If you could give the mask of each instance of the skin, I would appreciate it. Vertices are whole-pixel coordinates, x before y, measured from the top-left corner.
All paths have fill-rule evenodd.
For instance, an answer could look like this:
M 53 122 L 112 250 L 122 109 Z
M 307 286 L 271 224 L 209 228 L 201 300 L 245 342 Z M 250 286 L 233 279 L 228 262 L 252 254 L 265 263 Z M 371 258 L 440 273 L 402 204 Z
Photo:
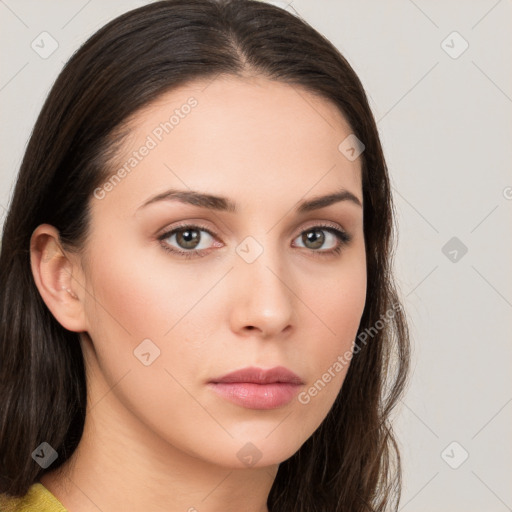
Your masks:
M 173 111 L 193 96 L 199 103 L 126 177 L 101 199 L 92 198 L 91 233 L 81 254 L 67 251 L 58 243 L 58 231 L 47 223 L 39 226 L 31 237 L 31 263 L 35 282 L 50 311 L 65 328 L 79 333 L 87 371 L 88 405 L 84 433 L 77 450 L 60 471 L 49 471 L 40 480 L 71 512 L 108 511 L 267 511 L 266 501 L 280 463 L 293 455 L 323 422 L 342 386 L 348 363 L 306 405 L 297 399 L 270 411 L 243 407 L 218 396 L 205 384 L 211 379 L 248 366 L 286 366 L 304 380 L 299 391 L 307 391 L 343 353 L 352 349 L 365 304 L 366 266 L 362 207 L 347 199 L 301 215 L 293 211 L 299 202 L 346 188 L 362 202 L 361 159 L 350 161 L 337 148 L 352 130 L 333 104 L 297 87 L 253 76 L 244 78 L 221 77 L 211 82 L 189 83 L 162 96 L 133 119 L 131 132 L 115 162 L 119 167 Z M 226 197 L 237 203 L 238 213 L 216 211 L 176 201 L 160 201 L 139 209 L 148 198 L 172 188 L 197 191 Z M 175 235 L 162 242 L 156 238 L 182 221 L 198 223 L 214 232 L 214 238 L 200 230 L 202 256 L 188 259 L 164 250 L 162 243 L 186 252 L 183 239 Z M 345 230 L 353 239 L 336 254 L 325 254 L 339 243 L 328 231 L 320 248 L 300 235 L 323 222 Z M 160 349 L 160 356 L 146 367 L 133 353 L 145 338 Z M 259 243 L 263 252 L 250 264 L 235 249 L 249 235 Z M 252 466 L 236 455 L 249 442 L 260 457 Z

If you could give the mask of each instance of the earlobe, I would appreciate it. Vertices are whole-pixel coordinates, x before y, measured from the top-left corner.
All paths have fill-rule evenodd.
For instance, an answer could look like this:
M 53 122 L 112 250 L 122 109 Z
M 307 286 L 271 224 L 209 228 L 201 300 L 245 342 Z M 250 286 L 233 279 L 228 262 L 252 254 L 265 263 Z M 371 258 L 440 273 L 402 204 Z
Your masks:
M 43 300 L 57 321 L 65 328 L 71 331 L 78 332 L 87 331 L 83 298 L 83 277 L 78 266 L 75 261 L 61 246 L 58 231 L 55 227 L 48 224 L 42 224 L 33 231 L 30 243 L 30 254 L 31 268 L 35 283 Z

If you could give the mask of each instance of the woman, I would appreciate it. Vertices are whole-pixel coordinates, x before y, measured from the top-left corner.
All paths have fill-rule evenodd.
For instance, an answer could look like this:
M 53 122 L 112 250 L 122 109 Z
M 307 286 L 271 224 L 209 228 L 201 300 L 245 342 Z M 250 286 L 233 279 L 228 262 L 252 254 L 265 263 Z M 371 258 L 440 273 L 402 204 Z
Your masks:
M 391 273 L 393 210 L 387 170 L 374 120 L 363 87 L 351 67 L 332 44 L 302 20 L 277 7 L 254 1 L 168 0 L 147 5 L 118 17 L 94 34 L 67 63 L 50 92 L 28 144 L 5 223 L 0 257 L 1 315 L 0 509 L 14 510 L 129 511 L 359 511 L 397 509 L 400 495 L 400 457 L 388 417 L 405 386 L 409 360 L 408 329 Z

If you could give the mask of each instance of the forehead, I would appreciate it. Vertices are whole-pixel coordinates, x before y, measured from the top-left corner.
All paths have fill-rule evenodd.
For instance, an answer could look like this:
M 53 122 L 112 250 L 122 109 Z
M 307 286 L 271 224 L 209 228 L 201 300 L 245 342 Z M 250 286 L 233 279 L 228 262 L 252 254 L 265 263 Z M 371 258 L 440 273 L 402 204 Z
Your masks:
M 163 94 L 155 101 L 134 115 L 128 124 L 129 132 L 116 159 L 113 172 L 124 166 L 125 170 L 122 187 L 116 187 L 116 195 L 121 189 L 140 205 L 140 195 L 155 193 L 166 187 L 189 188 L 227 196 L 235 186 L 237 197 L 267 197 L 271 188 L 277 199 L 285 191 L 298 200 L 308 194 L 309 189 L 313 195 L 344 186 L 361 198 L 360 158 L 350 162 L 338 148 L 340 144 L 352 132 L 349 124 L 334 104 L 300 87 L 259 77 L 243 77 L 224 76 L 211 80 L 203 80 L 186 84 Z

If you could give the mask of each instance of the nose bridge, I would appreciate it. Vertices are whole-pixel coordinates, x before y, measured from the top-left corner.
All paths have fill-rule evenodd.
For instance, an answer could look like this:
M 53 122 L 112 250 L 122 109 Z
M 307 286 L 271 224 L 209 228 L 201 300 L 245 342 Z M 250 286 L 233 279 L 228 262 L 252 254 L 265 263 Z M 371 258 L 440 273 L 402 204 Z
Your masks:
M 276 333 L 288 326 L 292 320 L 293 305 L 294 297 L 290 288 L 293 288 L 289 282 L 290 278 L 286 270 L 285 253 L 278 243 L 272 241 L 272 236 L 259 235 L 259 240 L 252 236 L 247 236 L 236 248 L 237 257 L 235 261 L 234 278 L 237 289 L 237 299 L 236 304 L 237 313 L 236 317 L 242 323 L 238 327 L 247 326 L 256 327 L 268 333 L 272 332 Z

